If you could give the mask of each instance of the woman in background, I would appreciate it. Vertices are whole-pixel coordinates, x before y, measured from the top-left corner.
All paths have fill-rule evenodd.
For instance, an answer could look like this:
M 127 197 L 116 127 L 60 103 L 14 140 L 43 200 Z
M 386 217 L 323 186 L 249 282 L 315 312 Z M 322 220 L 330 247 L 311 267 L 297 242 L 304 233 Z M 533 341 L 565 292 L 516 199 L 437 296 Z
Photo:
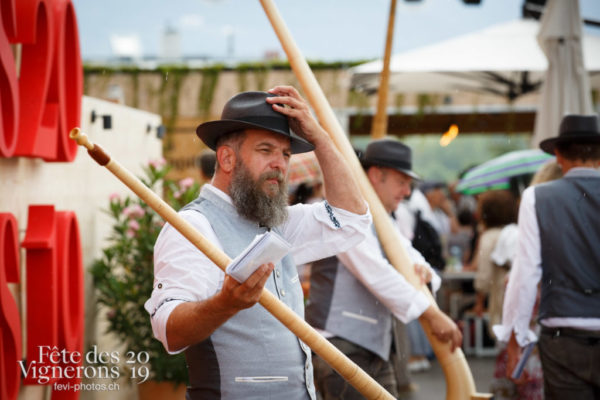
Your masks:
M 501 344 L 501 350 L 497 357 L 494 375 L 490 390 L 494 394 L 494 398 L 498 400 L 516 399 L 539 400 L 544 399 L 543 388 L 543 376 L 539 354 L 536 347 L 526 363 L 523 374 L 525 378 L 524 382 L 516 383 L 507 377 L 507 355 L 506 344 Z M 519 238 L 503 232 L 505 239 L 501 236 L 492 254 L 492 258 L 496 264 L 511 266 L 516 254 L 516 244 Z M 562 178 L 562 171 L 556 161 L 552 160 L 543 165 L 533 177 L 530 186 L 557 179 Z M 532 329 L 536 326 L 536 322 L 539 299 L 539 289 L 538 298 L 534 307 L 531 323 Z M 506 277 L 510 280 L 511 271 Z M 518 229 L 516 235 L 518 236 Z

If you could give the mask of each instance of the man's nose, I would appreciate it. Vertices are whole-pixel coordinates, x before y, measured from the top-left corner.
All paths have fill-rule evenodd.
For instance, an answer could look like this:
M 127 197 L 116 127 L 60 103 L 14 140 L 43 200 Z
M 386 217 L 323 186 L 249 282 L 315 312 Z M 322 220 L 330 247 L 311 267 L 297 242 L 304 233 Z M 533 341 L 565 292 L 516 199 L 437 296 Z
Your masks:
M 269 164 L 271 168 L 279 170 L 281 173 L 285 174 L 289 163 L 288 158 L 285 157 L 284 154 L 280 153 L 273 156 Z

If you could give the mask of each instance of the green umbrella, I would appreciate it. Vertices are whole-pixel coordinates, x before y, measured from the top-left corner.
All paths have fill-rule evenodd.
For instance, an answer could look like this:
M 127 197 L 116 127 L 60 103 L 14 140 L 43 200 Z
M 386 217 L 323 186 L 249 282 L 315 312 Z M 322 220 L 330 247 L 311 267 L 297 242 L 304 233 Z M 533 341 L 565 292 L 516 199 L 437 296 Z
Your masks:
M 509 189 L 511 179 L 522 176 L 534 174 L 545 162 L 554 157 L 537 149 L 529 149 L 510 152 L 488 161 L 468 171 L 458 183 L 456 190 L 465 194 L 476 194 L 491 190 Z

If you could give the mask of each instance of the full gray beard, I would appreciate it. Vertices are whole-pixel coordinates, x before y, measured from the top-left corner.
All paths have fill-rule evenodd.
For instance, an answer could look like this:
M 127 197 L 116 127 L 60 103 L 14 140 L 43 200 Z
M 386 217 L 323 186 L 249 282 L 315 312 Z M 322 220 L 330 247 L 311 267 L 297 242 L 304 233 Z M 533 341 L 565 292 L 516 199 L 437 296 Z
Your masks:
M 229 189 L 229 193 L 238 213 L 242 216 L 263 226 L 270 228 L 282 224 L 286 220 L 288 215 L 287 208 L 287 185 L 283 176 L 280 172 L 276 171 L 267 172 L 260 175 L 258 179 L 254 181 L 250 172 L 245 165 L 238 160 L 235 167 L 231 183 Z M 262 188 L 265 181 L 272 178 L 279 178 L 279 183 L 275 192 L 270 195 L 266 193 Z

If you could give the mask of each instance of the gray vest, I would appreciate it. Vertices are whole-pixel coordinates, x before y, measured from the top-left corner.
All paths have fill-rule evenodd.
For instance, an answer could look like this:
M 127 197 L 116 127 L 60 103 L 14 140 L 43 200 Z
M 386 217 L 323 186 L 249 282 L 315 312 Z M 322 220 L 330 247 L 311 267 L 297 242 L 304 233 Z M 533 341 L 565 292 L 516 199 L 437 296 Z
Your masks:
M 535 190 L 535 205 L 540 234 L 542 269 L 541 293 L 539 319 L 558 317 L 588 317 L 600 318 L 600 174 L 589 171 L 578 171 L 562 179 L 537 186 Z
M 335 256 L 312 263 L 309 297 L 306 308 L 306 321 L 314 327 L 325 330 L 362 347 L 376 354 L 383 359 L 387 361 L 389 357 L 392 340 L 392 320 L 390 311 L 350 273 Z M 372 251 L 382 251 L 378 248 Z
M 260 305 L 256 305 L 250 308 L 239 312 L 220 327 L 206 340 L 188 348 L 185 352 L 190 378 L 187 399 L 310 399 L 316 399 L 310 349 Z M 233 258 L 245 248 L 257 234 L 264 233 L 266 229 L 239 216 L 233 206 L 208 190 L 203 190 L 200 197 L 184 208 L 200 212 L 208 219 L 227 255 Z M 296 267 L 291 256 L 286 256 L 276 267 L 265 287 L 301 317 L 303 317 L 303 296 Z

